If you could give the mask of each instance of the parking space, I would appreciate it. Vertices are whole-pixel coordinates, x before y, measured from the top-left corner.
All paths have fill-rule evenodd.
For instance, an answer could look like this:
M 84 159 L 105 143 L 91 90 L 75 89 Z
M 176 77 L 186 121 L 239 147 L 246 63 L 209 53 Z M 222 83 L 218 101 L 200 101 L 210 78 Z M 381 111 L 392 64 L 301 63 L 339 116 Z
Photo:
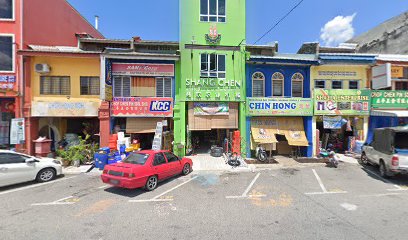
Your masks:
M 367 226 L 364 219 L 378 217 L 371 221 L 381 224 L 383 220 L 393 224 L 395 216 L 403 217 L 403 213 L 398 211 L 394 206 L 406 207 L 408 202 L 407 177 L 398 177 L 389 180 L 380 178 L 377 170 L 373 167 L 362 168 L 358 165 L 341 164 L 338 169 L 321 166 L 267 170 L 253 172 L 194 172 L 190 175 L 172 178 L 160 183 L 155 191 L 147 192 L 141 189 L 131 190 L 115 188 L 101 183 L 99 176 L 86 174 L 65 177 L 46 184 L 35 184 L 19 185 L 14 188 L 0 189 L 0 200 L 4 206 L 0 211 L 9 221 L 0 220 L 2 226 L 9 227 L 8 231 L 17 231 L 16 222 L 35 232 L 36 226 L 52 221 L 71 236 L 81 239 L 82 235 L 69 229 L 80 228 L 88 232 L 87 238 L 94 239 L 107 233 L 105 228 L 95 226 L 96 222 L 109 225 L 113 221 L 123 222 L 123 216 L 138 222 L 148 230 L 153 228 L 140 222 L 140 215 L 145 222 L 160 221 L 173 232 L 182 224 L 204 224 L 203 220 L 193 217 L 200 216 L 206 221 L 214 221 L 212 228 L 220 230 L 233 224 L 238 238 L 242 227 L 267 220 L 271 226 L 283 224 L 290 226 L 291 231 L 304 231 L 305 224 L 312 229 L 316 227 L 305 222 L 319 225 L 330 223 L 328 228 L 338 233 L 342 231 L 353 232 L 355 239 L 366 239 L 370 231 L 382 234 L 376 227 Z M 45 237 L 47 230 L 33 234 L 39 239 L 54 239 Z M 177 225 L 167 226 L 167 221 L 181 222 Z M 268 237 L 266 230 L 258 236 Z M 335 224 L 341 224 L 340 229 L 333 229 Z M 207 227 L 201 227 L 196 230 L 208 231 Z M 288 240 L 297 238 L 287 233 Z M 36 224 L 30 223 L 32 218 L 36 218 Z M 275 233 L 279 232 L 276 228 L 272 228 Z M 358 227 L 366 230 L 361 232 Z M 159 234 L 158 238 L 166 237 Z M 393 214 L 388 217 L 389 211 Z

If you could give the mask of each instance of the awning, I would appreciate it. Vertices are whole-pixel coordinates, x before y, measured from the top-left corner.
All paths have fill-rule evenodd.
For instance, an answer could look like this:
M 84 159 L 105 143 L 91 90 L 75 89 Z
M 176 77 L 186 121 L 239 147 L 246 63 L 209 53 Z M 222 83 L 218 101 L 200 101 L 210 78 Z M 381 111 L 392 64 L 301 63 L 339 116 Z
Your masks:
M 251 129 L 252 135 L 254 142 L 263 144 L 264 143 L 278 143 L 275 134 L 285 135 L 289 145 L 294 146 L 309 146 L 308 141 L 305 134 L 303 124 L 303 119 L 300 117 L 256 117 L 251 120 Z
M 371 116 L 376 116 L 393 117 L 408 117 L 408 110 L 372 110 L 371 112 Z
M 160 118 L 127 118 L 126 121 L 126 133 L 130 134 L 131 133 L 155 133 L 157 122 L 160 122 L 164 119 Z

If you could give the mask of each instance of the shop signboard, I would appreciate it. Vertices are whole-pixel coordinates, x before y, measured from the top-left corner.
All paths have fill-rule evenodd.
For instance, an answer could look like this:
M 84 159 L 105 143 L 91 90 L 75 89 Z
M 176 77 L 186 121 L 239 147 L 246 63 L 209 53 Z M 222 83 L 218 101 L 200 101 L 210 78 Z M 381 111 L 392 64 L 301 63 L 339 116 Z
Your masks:
M 164 76 L 173 77 L 174 75 L 174 64 L 160 64 L 140 63 L 112 63 L 112 74 L 113 76 L 117 75 L 136 76 Z
M 400 66 L 392 66 L 391 71 L 392 78 L 395 79 L 403 78 L 404 76 L 404 67 Z
M 198 115 L 205 116 L 203 115 L 212 116 L 217 116 L 221 115 L 224 116 L 229 115 L 229 105 L 228 103 L 216 102 L 209 103 L 203 102 L 198 102 L 194 103 L 194 115 Z
M 372 91 L 371 95 L 372 108 L 379 109 L 408 109 L 408 91 L 390 91 L 385 90 L 383 91 Z
M 241 82 L 236 80 L 232 80 L 213 78 L 201 78 L 196 80 L 186 79 L 186 100 L 191 101 L 241 101 Z
M 247 98 L 247 110 L 248 116 L 313 116 L 313 100 L 305 98 Z
M 375 89 L 379 89 L 384 88 L 391 87 L 391 66 L 390 62 L 385 64 L 373 67 L 372 70 L 372 88 Z
M 25 131 L 24 118 L 15 118 L 11 120 L 10 139 L 10 144 L 23 144 L 25 140 Z
M 318 89 L 314 91 L 314 101 L 315 99 L 314 108 L 314 115 L 357 115 L 368 116 L 370 111 L 371 103 L 371 90 L 345 90 L 347 89 L 331 90 Z
M 141 97 L 119 97 L 117 98 L 113 98 L 111 109 L 111 115 L 117 117 L 173 117 L 173 99 L 171 98 Z
M 46 102 L 34 101 L 32 104 L 31 115 L 34 117 L 98 117 L 98 111 L 100 106 L 100 102 Z
M 0 90 L 13 90 L 15 86 L 16 82 L 16 77 L 13 75 L 0 75 Z

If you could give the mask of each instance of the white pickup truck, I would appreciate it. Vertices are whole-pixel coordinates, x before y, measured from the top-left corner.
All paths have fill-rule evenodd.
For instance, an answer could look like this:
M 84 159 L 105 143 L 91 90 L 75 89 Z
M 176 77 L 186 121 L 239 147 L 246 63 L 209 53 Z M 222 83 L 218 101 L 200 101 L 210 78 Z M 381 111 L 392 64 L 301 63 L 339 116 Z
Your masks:
M 372 142 L 363 146 L 360 160 L 360 164 L 364 165 L 369 164 L 378 165 L 381 177 L 391 177 L 400 173 L 408 173 L 408 127 L 394 127 L 390 128 L 382 128 L 374 130 L 374 138 Z

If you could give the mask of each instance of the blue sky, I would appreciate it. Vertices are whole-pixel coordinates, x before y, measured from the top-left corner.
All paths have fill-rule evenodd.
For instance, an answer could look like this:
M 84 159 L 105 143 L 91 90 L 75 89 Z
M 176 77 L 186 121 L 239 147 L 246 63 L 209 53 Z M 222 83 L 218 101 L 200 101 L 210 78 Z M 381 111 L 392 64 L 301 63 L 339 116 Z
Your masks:
M 279 41 L 279 52 L 293 53 L 297 51 L 303 42 L 317 41 L 324 42 L 321 38 L 321 29 L 330 21 L 336 17 L 340 16 L 326 26 L 326 30 L 324 36 L 326 41 L 323 45 L 336 45 L 342 38 L 362 33 L 390 18 L 408 10 L 408 0 L 305 0 L 302 4 L 277 27 L 259 43 L 264 44 Z M 93 23 L 95 14 L 100 16 L 100 30 L 107 38 L 122 39 L 129 39 L 133 36 L 139 36 L 147 40 L 178 40 L 178 0 L 122 0 L 118 1 L 106 0 L 68 0 L 83 16 Z M 247 43 L 252 44 L 272 26 L 300 0 L 247 0 Z

